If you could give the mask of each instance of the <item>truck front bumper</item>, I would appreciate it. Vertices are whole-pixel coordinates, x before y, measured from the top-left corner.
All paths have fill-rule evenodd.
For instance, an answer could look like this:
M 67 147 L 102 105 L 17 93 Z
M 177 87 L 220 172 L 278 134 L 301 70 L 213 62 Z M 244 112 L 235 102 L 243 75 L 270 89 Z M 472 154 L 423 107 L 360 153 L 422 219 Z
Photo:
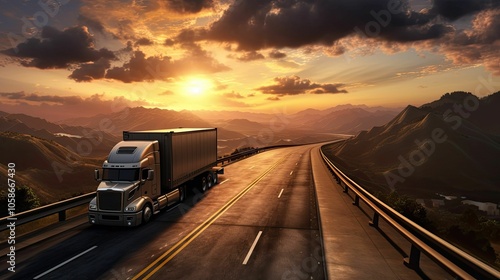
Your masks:
M 133 213 L 111 213 L 105 212 L 89 211 L 88 216 L 90 224 L 99 225 L 122 226 L 127 226 L 131 227 L 140 225 L 142 222 L 142 213 L 141 211 Z

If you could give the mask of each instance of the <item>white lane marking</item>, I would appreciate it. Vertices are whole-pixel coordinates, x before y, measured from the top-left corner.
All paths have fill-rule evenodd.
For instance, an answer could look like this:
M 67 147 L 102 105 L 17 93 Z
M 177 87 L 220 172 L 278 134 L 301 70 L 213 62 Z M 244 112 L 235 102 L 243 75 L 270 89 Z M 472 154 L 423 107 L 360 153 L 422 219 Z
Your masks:
M 228 179 L 225 180 L 219 183 L 219 185 L 221 185 L 230 180 Z
M 256 166 L 252 166 L 248 169 L 252 169 Z
M 253 252 L 254 248 L 255 248 L 258 241 L 259 240 L 262 233 L 262 231 L 259 231 L 258 236 L 257 234 L 256 238 L 253 243 L 242 264 L 245 265 L 247 264 L 250 257 Z
M 281 189 L 280 194 L 279 192 L 278 198 L 280 198 L 284 190 L 285 189 Z
M 33 279 L 38 279 L 54 271 L 70 262 L 95 249 L 98 246 L 94 246 L 81 253 L 60 264 L 34 277 Z
M 290 173 L 290 177 L 293 173 L 293 172 L 292 170 Z

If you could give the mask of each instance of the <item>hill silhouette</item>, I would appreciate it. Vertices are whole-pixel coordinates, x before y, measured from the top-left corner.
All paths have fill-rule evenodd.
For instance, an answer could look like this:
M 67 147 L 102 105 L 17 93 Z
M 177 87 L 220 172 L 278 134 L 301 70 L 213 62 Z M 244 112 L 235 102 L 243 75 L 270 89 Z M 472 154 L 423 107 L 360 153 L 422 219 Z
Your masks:
M 361 132 L 355 137 L 337 146 L 335 150 L 331 150 L 337 161 L 354 177 L 374 190 L 392 191 L 392 190 L 418 197 L 432 197 L 436 192 L 459 196 L 466 196 L 474 200 L 496 202 L 500 201 L 500 176 L 498 172 L 498 158 L 500 158 L 500 143 L 494 129 L 496 120 L 492 111 L 500 112 L 500 103 L 492 102 L 499 94 L 480 99 L 468 93 L 453 93 L 445 95 L 440 99 L 420 107 L 409 106 L 385 125 Z M 474 107 L 464 105 L 464 101 L 473 104 L 477 100 L 477 106 L 463 114 L 447 110 L 462 105 L 465 109 Z M 485 118 L 485 116 L 491 113 L 493 117 Z
M 29 135 L 10 132 L 0 132 L 0 171 L 0 176 L 6 180 L 7 168 L 8 163 L 14 163 L 16 171 L 15 177 L 17 185 L 26 185 L 32 188 L 39 197 L 42 203 L 52 202 L 71 197 L 82 192 L 89 192 L 95 190 L 95 182 L 93 178 L 93 170 L 102 164 L 101 159 L 85 158 L 55 142 Z
M 7 132 L 13 132 L 30 135 L 45 139 L 54 141 L 71 150 L 86 156 L 102 156 L 106 155 L 114 144 L 122 138 L 110 134 L 104 131 L 87 127 L 62 125 L 52 123 L 40 118 L 22 114 L 9 114 L 4 112 L 0 112 L 0 131 Z

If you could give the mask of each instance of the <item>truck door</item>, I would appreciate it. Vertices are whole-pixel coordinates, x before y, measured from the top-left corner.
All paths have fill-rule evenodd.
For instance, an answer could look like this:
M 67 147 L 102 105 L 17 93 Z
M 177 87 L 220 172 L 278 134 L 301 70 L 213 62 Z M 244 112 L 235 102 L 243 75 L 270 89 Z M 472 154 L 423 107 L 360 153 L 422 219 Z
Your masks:
M 148 158 L 149 164 L 148 169 L 155 170 L 155 177 L 151 182 L 150 180 L 151 186 L 151 196 L 155 197 L 158 193 L 158 189 L 157 191 L 158 185 L 158 179 L 160 175 L 158 172 L 160 170 L 156 170 L 155 165 L 154 157 L 150 156 Z

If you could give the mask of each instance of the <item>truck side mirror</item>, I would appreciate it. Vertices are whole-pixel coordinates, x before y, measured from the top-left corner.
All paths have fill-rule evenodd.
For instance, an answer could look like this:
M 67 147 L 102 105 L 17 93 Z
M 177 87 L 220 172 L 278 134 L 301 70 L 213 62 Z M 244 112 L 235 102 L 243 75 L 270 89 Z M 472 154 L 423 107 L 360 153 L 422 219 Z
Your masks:
M 148 181 L 152 181 L 154 178 L 154 170 L 150 169 L 143 169 L 142 172 L 141 181 L 143 184 L 146 180 Z
M 97 169 L 95 169 L 94 172 L 94 178 L 96 181 L 100 181 L 102 180 L 100 176 L 99 170 Z
M 152 169 L 148 170 L 147 179 L 147 180 L 151 181 L 154 180 L 155 175 L 154 170 L 150 170 Z

